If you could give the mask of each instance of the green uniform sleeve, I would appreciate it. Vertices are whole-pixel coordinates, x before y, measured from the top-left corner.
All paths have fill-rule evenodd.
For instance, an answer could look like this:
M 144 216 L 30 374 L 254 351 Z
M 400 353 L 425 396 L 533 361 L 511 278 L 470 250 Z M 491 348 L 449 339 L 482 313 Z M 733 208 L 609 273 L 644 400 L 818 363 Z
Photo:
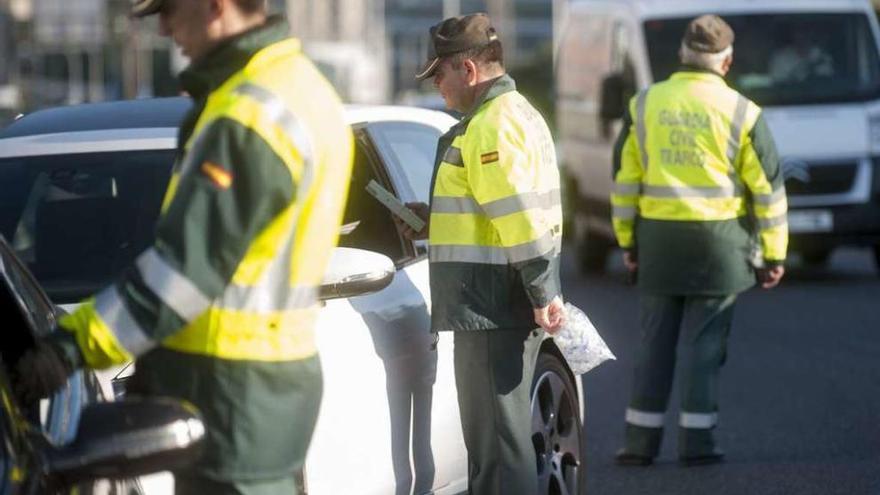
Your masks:
M 633 127 L 632 108 L 635 104 L 634 97 L 624 114 L 623 125 L 614 147 L 613 160 L 613 168 L 614 188 L 611 194 L 612 224 L 620 247 L 626 249 L 633 249 L 636 243 L 634 230 L 635 222 L 637 216 L 642 177 L 644 172 L 637 140 Z
M 257 133 L 232 119 L 217 119 L 197 137 L 191 150 L 185 157 L 174 196 L 158 221 L 155 244 L 138 257 L 134 265 L 127 268 L 120 279 L 77 310 L 60 321 L 61 326 L 73 332 L 87 363 L 92 367 L 108 366 L 145 352 L 162 340 L 180 330 L 207 308 L 210 302 L 222 294 L 253 240 L 295 197 L 295 189 L 286 165 Z
M 755 123 L 745 139 L 741 151 L 740 174 L 743 181 L 749 190 L 755 219 L 765 262 L 769 264 L 778 264 L 783 262 L 786 256 L 788 237 L 787 214 L 787 202 L 784 181 L 774 141 L 762 114 L 759 114 Z

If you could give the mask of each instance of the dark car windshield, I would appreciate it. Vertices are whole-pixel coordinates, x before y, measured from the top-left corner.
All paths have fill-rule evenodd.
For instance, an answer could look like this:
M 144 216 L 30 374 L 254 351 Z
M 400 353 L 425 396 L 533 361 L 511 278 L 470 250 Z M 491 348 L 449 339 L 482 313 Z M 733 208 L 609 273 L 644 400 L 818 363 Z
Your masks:
M 737 34 L 734 49 L 734 62 L 727 79 L 732 86 L 760 105 L 783 105 L 862 101 L 877 98 L 880 94 L 880 63 L 875 42 L 867 16 L 861 13 L 840 14 L 772 14 L 723 16 Z M 678 52 L 681 38 L 689 18 L 649 20 L 644 26 L 654 80 L 659 81 L 666 78 L 679 67 Z
M 173 161 L 174 150 L 144 151 L 133 152 L 114 152 L 0 159 L 0 231 L 57 304 L 75 302 L 110 283 L 127 264 L 152 242 L 156 220 Z

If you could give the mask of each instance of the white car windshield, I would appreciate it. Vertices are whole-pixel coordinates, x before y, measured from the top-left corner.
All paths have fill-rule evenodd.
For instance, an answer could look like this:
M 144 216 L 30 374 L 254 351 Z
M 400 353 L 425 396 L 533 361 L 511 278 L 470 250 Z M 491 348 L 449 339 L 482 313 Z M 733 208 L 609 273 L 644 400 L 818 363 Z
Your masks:
M 880 62 L 875 39 L 866 15 L 862 13 L 830 13 L 826 14 L 787 14 L 727 15 L 723 16 L 735 31 L 734 62 L 727 79 L 732 86 L 760 105 L 788 105 L 871 100 L 880 96 Z M 655 82 L 663 80 L 679 67 L 678 52 L 681 37 L 690 18 L 648 20 L 644 25 L 645 35 Z

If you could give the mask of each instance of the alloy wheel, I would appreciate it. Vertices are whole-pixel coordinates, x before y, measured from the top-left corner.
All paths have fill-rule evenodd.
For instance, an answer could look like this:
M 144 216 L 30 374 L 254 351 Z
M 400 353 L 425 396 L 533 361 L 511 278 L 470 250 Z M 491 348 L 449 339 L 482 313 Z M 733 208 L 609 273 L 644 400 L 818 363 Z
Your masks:
M 580 489 L 581 441 L 581 429 L 577 394 L 572 380 L 557 357 L 549 354 L 543 354 L 539 356 L 531 404 L 532 430 L 532 438 L 536 453 L 539 485 L 539 495 L 578 495 Z

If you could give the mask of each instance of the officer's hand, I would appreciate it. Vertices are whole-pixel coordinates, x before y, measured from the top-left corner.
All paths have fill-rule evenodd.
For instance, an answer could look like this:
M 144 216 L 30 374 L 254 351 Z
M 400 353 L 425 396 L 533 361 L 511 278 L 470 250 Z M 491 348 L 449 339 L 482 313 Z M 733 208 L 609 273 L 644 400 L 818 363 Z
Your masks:
M 421 231 L 416 231 L 396 215 L 391 215 L 400 233 L 406 238 L 412 240 L 423 240 L 428 238 L 429 226 L 429 218 L 430 214 L 429 205 L 419 202 L 411 202 L 404 205 L 412 210 L 418 217 L 425 221 L 426 225 Z
M 73 366 L 65 359 L 61 350 L 51 343 L 46 341 L 38 341 L 35 347 L 27 351 L 18 361 L 15 367 L 15 392 L 23 404 L 30 404 L 54 393 L 63 387 L 74 370 Z
M 546 306 L 539 308 L 534 308 L 534 313 L 535 323 L 552 335 L 559 331 L 564 321 L 564 305 L 562 299 L 557 296 Z
M 623 253 L 623 262 L 626 268 L 629 272 L 633 272 L 637 271 L 638 267 L 638 263 L 637 259 L 635 255 L 632 251 L 626 250 Z
M 762 288 L 769 289 L 776 287 L 780 282 L 783 277 L 785 270 L 782 265 L 777 265 L 770 268 L 760 270 L 759 274 L 762 282 Z

